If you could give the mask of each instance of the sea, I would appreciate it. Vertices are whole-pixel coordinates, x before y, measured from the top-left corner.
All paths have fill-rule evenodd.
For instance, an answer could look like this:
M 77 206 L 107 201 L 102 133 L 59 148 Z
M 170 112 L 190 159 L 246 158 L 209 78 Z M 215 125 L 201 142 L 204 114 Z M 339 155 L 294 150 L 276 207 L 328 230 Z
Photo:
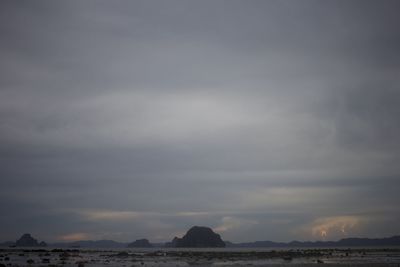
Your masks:
M 0 248 L 0 267 L 39 266 L 58 267 L 93 267 L 116 266 L 130 267 L 137 266 L 165 266 L 169 267 L 188 266 L 297 266 L 361 266 L 377 267 L 382 266 L 400 267 L 400 247 L 345 247 L 313 248 L 215 248 L 95 248 L 61 248 L 47 247 L 45 248 Z

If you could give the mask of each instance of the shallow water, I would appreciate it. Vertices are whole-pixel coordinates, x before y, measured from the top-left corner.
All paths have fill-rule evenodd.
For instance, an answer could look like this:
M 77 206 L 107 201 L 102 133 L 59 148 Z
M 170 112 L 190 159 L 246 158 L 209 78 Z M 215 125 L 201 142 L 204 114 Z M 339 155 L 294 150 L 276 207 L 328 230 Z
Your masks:
M 74 266 L 96 267 L 113 266 L 235 266 L 312 266 L 320 265 L 337 266 L 387 266 L 400 267 L 400 248 L 342 248 L 294 249 L 248 248 L 189 249 L 161 249 L 155 248 L 149 249 L 61 249 L 47 248 L 43 249 L 31 248 L 5 248 L 0 250 L 0 265 L 9 266 L 63 266 L 67 267 Z

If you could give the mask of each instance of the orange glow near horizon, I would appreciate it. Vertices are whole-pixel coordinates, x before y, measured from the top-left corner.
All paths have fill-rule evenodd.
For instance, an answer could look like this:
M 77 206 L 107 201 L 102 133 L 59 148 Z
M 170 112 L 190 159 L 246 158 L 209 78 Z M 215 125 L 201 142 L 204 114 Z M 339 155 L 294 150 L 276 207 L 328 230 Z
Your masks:
M 58 239 L 65 241 L 77 241 L 82 240 L 89 239 L 89 234 L 85 233 L 73 233 L 64 235 L 58 237 Z

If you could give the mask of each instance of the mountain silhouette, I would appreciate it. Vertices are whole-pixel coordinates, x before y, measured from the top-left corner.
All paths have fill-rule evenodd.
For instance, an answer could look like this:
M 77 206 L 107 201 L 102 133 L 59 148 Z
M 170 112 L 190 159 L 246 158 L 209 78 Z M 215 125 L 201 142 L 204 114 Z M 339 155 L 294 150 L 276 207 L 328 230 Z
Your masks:
M 43 247 L 48 245 L 43 241 L 39 243 L 39 242 L 28 233 L 25 234 L 24 234 L 16 241 L 15 245 L 18 247 Z
M 195 226 L 190 228 L 186 234 L 181 238 L 175 237 L 169 244 L 173 247 L 225 247 L 225 243 L 222 240 L 219 234 L 216 234 L 211 228 L 199 226 Z
M 298 247 L 298 248 L 307 247 L 379 247 L 400 246 L 400 236 L 396 236 L 384 238 L 347 238 L 336 241 L 294 241 L 288 242 L 260 241 L 241 243 L 235 243 L 228 241 L 222 241 L 220 235 L 214 233 L 212 229 L 207 227 L 194 226 L 181 238 L 175 237 L 171 242 L 163 243 L 151 243 L 146 239 L 140 239 L 130 243 L 124 243 L 111 240 L 85 240 L 66 243 L 51 243 L 48 246 L 64 248 L 69 247 L 94 248 L 115 248 L 136 247 L 226 247 L 248 248 L 255 247 L 275 247 L 289 248 Z M 40 247 L 48 245 L 44 242 L 39 242 L 28 233 L 23 235 L 15 242 L 9 241 L 0 243 L 0 247 L 10 247 L 14 246 L 21 247 Z

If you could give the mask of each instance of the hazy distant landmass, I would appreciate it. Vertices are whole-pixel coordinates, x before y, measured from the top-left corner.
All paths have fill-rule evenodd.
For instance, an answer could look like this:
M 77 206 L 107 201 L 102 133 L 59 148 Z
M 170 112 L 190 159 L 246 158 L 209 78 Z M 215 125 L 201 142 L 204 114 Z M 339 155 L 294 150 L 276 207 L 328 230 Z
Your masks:
M 228 241 L 224 243 L 226 243 L 227 247 L 330 247 L 363 246 L 367 247 L 370 246 L 400 246 L 400 236 L 392 236 L 394 237 L 382 238 L 377 238 L 373 239 L 369 238 L 348 238 L 342 239 L 338 241 L 303 241 L 293 241 L 286 243 L 282 242 L 264 241 L 260 241 L 241 243 L 233 243 Z
M 288 242 L 260 241 L 239 243 L 235 243 L 228 241 L 223 241 L 218 233 L 213 232 L 211 228 L 206 227 L 194 226 L 181 238 L 175 237 L 171 242 L 161 243 L 152 243 L 147 239 L 139 239 L 130 243 L 119 242 L 111 240 L 86 240 L 70 242 L 52 243 L 47 245 L 44 241 L 39 242 L 29 234 L 24 234 L 15 242 L 9 241 L 0 243 L 1 247 L 42 247 L 46 246 L 64 248 L 139 248 L 162 247 L 218 247 L 245 248 L 280 247 L 284 248 L 295 247 L 365 247 L 400 246 L 400 236 L 396 236 L 384 238 L 347 238 L 336 241 L 294 241 Z

